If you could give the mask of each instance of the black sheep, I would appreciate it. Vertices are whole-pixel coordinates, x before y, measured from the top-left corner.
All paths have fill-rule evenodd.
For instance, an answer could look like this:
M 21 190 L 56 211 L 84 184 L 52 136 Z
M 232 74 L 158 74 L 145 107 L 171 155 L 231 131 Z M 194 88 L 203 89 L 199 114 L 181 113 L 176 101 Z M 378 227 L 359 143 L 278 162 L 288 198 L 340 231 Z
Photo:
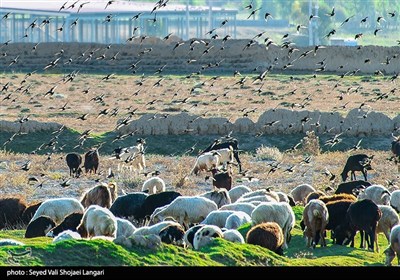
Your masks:
M 84 160 L 84 164 L 85 172 L 87 173 L 89 173 L 87 172 L 96 174 L 99 164 L 99 156 L 98 149 L 93 150 L 89 151 L 85 154 Z
M 346 218 L 344 222 L 335 229 L 335 236 L 337 244 L 346 245 L 351 242 L 350 246 L 354 248 L 354 237 L 358 229 L 361 233 L 361 248 L 363 244 L 363 230 L 365 233 L 365 238 L 367 242 L 368 246 L 370 250 L 374 251 L 375 234 L 377 225 L 382 215 L 382 213 L 377 204 L 375 204 L 372 200 L 368 199 L 362 199 L 364 200 L 357 201 L 351 204 L 346 214 Z
M 367 170 L 372 170 L 371 163 L 372 158 L 373 160 L 373 156 L 370 156 L 370 157 L 365 154 L 357 154 L 349 157 L 341 174 L 341 176 L 344 183 L 348 177 L 348 173 L 350 170 L 351 174 L 351 178 L 352 180 L 356 180 L 355 170 L 356 171 L 361 171 L 364 177 L 364 180 L 367 181 Z
M 350 194 L 354 194 L 354 191 L 365 188 L 372 185 L 370 184 L 372 183 L 365 181 L 361 180 L 357 180 L 357 181 L 344 182 L 344 183 L 339 184 L 337 189 L 335 192 L 335 194 L 345 193 Z
M 183 240 L 185 232 L 182 226 L 172 225 L 168 225 L 160 231 L 159 235 L 163 243 L 179 245 L 183 245 L 184 244 L 184 240 Z
M 242 170 L 241 165 L 241 160 L 240 162 L 238 151 L 239 153 L 238 144 L 238 140 L 234 138 L 229 138 L 229 140 L 225 141 L 222 142 L 220 139 L 215 140 L 211 145 L 201 152 L 201 154 L 205 153 L 206 152 L 212 151 L 220 149 L 228 148 L 232 147 L 233 149 L 233 154 L 237 162 L 239 168 L 239 172 L 243 171 Z
M 83 215 L 82 213 L 73 213 L 69 215 L 63 220 L 63 222 L 56 227 L 51 230 L 51 236 L 56 236 L 63 231 L 67 230 L 71 230 L 77 232 L 77 228 L 78 226 L 81 222 Z
M 29 223 L 25 233 L 25 238 L 31 238 L 45 236 L 51 229 L 55 227 L 55 223 L 50 217 L 46 216 L 41 216 L 36 219 L 32 221 Z
M 142 205 L 142 210 L 141 214 L 144 216 L 140 217 L 139 218 L 139 219 L 143 219 L 151 216 L 156 208 L 164 206 L 169 204 L 175 199 L 182 195 L 178 192 L 172 191 L 166 191 L 159 193 L 150 195 L 146 197 Z
M 79 177 L 82 171 L 82 170 L 80 167 L 80 166 L 82 162 L 82 156 L 76 153 L 70 153 L 66 155 L 66 161 L 69 168 L 71 178 L 74 174 L 76 176 L 74 177 Z
M 26 207 L 22 214 L 22 220 L 25 225 L 28 225 L 35 213 L 42 203 L 43 202 L 40 202 L 33 204 Z
M 110 209 L 110 210 L 116 217 L 125 218 L 127 219 L 131 217 L 136 220 L 140 220 L 144 217 L 143 212 L 142 206 L 148 194 L 141 192 L 136 192 L 120 196 L 115 200 Z

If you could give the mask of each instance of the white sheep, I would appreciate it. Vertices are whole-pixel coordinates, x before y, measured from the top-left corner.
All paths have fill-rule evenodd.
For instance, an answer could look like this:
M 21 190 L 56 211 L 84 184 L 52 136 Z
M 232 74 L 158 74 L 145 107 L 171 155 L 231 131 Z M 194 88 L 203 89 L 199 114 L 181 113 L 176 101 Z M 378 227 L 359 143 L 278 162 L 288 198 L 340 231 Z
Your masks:
M 19 241 L 12 239 L 7 238 L 4 238 L 0 239 L 0 246 L 24 246 L 25 244 Z
M 205 219 L 205 218 L 210 212 L 218 209 L 217 204 L 209 199 L 204 197 L 194 196 L 196 197 L 184 196 L 178 197 L 169 204 L 163 207 L 156 208 L 150 218 L 150 222 L 155 223 L 162 221 L 167 217 L 171 217 L 173 218 L 186 228 L 193 223 L 199 223 Z
M 207 198 L 216 203 L 218 208 L 222 207 L 224 205 L 232 203 L 229 195 L 229 192 L 224 188 L 220 189 L 216 189 L 212 191 L 207 192 L 200 195 L 198 196 Z
M 66 240 L 75 239 L 77 240 L 82 239 L 79 233 L 71 230 L 66 230 L 61 232 L 56 236 L 54 237 L 52 243 L 55 243 Z
M 391 195 L 388 189 L 381 185 L 372 185 L 370 186 L 369 186 L 365 189 L 360 192 L 357 198 L 358 200 L 365 199 L 369 199 L 376 203 L 378 205 L 390 205 Z
M 205 225 L 195 233 L 193 242 L 193 246 L 195 250 L 198 250 L 212 242 L 215 238 L 223 238 L 223 234 L 222 230 L 218 227 L 213 225 Z
M 234 187 L 230 190 L 229 191 L 229 195 L 233 204 L 235 202 L 244 194 L 252 191 L 250 188 L 244 185 L 239 185 Z
M 304 206 L 306 203 L 306 197 L 307 197 L 309 193 L 317 191 L 310 185 L 308 184 L 302 184 L 295 187 L 295 188 L 290 191 L 290 194 L 293 198 L 295 203 L 302 203 Z
M 243 237 L 240 233 L 240 232 L 235 229 L 231 229 L 223 231 L 223 239 L 233 242 L 238 243 L 244 244 L 245 242 L 244 238 Z
M 78 200 L 74 198 L 55 198 L 53 199 L 48 199 L 43 202 L 36 211 L 33 217 L 32 216 L 31 222 L 41 216 L 47 216 L 50 218 L 58 225 L 69 215 L 73 213 L 84 213 L 84 208 Z
M 278 194 L 279 200 L 277 201 L 282 202 L 286 202 L 290 204 L 290 200 L 288 195 L 285 193 L 281 191 L 276 192 L 277 196 Z
M 248 203 L 259 202 L 277 202 L 275 199 L 268 195 L 262 194 L 264 195 L 261 195 L 245 197 L 244 198 L 242 197 L 237 200 L 237 203 L 250 202 Z
M 164 180 L 156 176 L 150 178 L 145 181 L 144 182 L 142 188 L 142 192 L 144 192 L 148 191 L 148 194 L 154 194 L 158 193 L 163 192 L 166 190 L 166 186 Z
M 398 265 L 400 265 L 400 225 L 397 225 L 392 228 L 390 235 L 390 244 L 388 248 L 385 251 L 386 258 L 385 265 L 390 266 L 392 261 L 396 256 L 397 254 Z
M 231 214 L 235 213 L 235 211 L 227 210 L 217 210 L 209 213 L 205 219 L 200 224 L 213 225 L 217 226 L 221 228 L 224 227 L 227 219 Z
M 190 174 L 194 174 L 197 175 L 201 171 L 208 171 L 210 170 L 218 167 L 220 163 L 220 159 L 221 155 L 217 152 L 213 151 L 211 152 L 207 152 L 200 155 L 199 155 L 193 168 Z
M 392 192 L 390 200 L 390 205 L 395 209 L 397 213 L 400 213 L 400 190 L 396 190 Z
M 321 239 L 321 246 L 326 246 L 325 237 L 325 230 L 329 220 L 329 215 L 328 210 L 324 202 L 320 200 L 316 199 L 311 199 L 306 205 L 303 212 L 303 220 L 305 225 L 304 234 L 307 239 L 307 247 L 313 246 L 314 249 Z
M 205 226 L 204 224 L 200 224 L 193 226 L 186 231 L 184 235 L 184 244 L 189 248 L 193 248 L 193 242 L 195 234 L 198 230 Z
M 262 189 L 258 190 L 243 194 L 238 201 L 241 199 L 244 199 L 252 197 L 261 196 L 267 196 L 271 198 L 272 200 L 277 202 L 279 201 L 279 197 L 277 193 L 273 191 L 270 191 L 266 189 Z
M 129 221 L 128 220 L 117 217 L 116 216 L 117 224 L 117 228 L 116 237 L 123 237 L 121 236 L 127 237 L 131 236 L 136 229 L 136 227 Z
M 236 229 L 242 225 L 246 223 L 251 222 L 251 216 L 246 213 L 241 211 L 237 211 L 228 216 L 225 223 L 224 227 L 228 229 Z
M 78 232 L 84 238 L 88 237 L 103 236 L 107 236 L 112 238 L 116 238 L 117 227 L 118 229 L 117 221 L 115 217 L 109 209 L 96 205 L 90 205 L 86 210 L 83 215 L 82 220 L 80 224 L 77 228 Z
M 150 226 L 145 226 L 137 228 L 135 230 L 132 235 L 145 235 L 154 234 L 159 235 L 160 231 L 164 229 L 165 227 L 170 225 L 181 226 L 179 223 L 172 221 L 163 221 Z
M 228 210 L 239 211 L 244 212 L 250 216 L 252 212 L 256 207 L 257 206 L 252 203 L 248 202 L 234 202 L 236 203 L 227 204 L 219 208 L 219 210 Z
M 293 228 L 295 224 L 295 216 L 293 211 L 289 204 L 285 202 L 265 202 L 267 203 L 262 203 L 257 206 L 254 210 L 251 215 L 252 223 L 253 226 L 261 223 L 268 222 L 276 222 L 282 229 L 284 236 L 284 242 L 283 249 L 287 249 L 287 243 L 291 240 L 291 235 L 290 233 Z
M 392 228 L 400 223 L 400 220 L 398 215 L 394 209 L 390 206 L 384 205 L 378 205 L 378 206 L 382 213 L 382 215 L 378 222 L 376 229 L 375 244 L 376 244 L 377 252 L 379 252 L 378 240 L 377 237 L 379 233 L 384 233 L 385 237 L 390 244 L 390 232 Z

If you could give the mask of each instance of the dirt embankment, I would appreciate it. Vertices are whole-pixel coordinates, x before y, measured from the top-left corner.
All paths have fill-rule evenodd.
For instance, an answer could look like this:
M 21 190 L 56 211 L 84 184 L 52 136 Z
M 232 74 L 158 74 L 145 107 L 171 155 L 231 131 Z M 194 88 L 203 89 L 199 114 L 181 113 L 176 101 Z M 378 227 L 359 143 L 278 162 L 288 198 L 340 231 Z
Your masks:
M 149 120 L 153 116 L 150 114 L 146 114 L 133 121 L 127 126 L 121 128 L 120 133 L 124 134 L 134 131 L 138 134 L 147 135 L 163 135 L 196 134 L 202 135 L 215 134 L 225 135 L 231 131 L 235 133 L 246 133 L 253 134 L 257 133 L 274 134 L 289 134 L 307 132 L 305 131 L 314 130 L 318 133 L 322 133 L 328 131 L 331 133 L 342 133 L 351 136 L 388 135 L 396 129 L 400 127 L 400 115 L 392 119 L 383 113 L 371 112 L 366 115 L 365 112 L 354 109 L 349 112 L 345 118 L 338 113 L 334 113 L 314 111 L 294 111 L 283 109 L 277 109 L 275 110 L 269 110 L 263 113 L 256 122 L 246 118 L 239 118 L 233 123 L 225 118 L 204 118 L 183 113 L 172 115 L 167 118 Z M 43 123 L 31 120 L 23 123 L 4 121 L 0 121 L 0 131 L 11 132 L 16 132 L 20 131 L 25 133 L 48 130 L 55 131 L 62 125 L 55 123 Z M 279 121 L 277 122 L 271 125 L 275 121 Z

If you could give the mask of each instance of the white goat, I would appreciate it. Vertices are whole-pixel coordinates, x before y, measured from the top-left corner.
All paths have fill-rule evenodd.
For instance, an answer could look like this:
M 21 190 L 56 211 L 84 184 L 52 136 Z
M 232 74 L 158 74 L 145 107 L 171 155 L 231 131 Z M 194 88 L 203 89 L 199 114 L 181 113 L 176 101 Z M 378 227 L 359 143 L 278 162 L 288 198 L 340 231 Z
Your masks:
M 142 188 L 142 192 L 148 191 L 148 194 L 154 194 L 158 193 L 163 192 L 166 190 L 166 186 L 164 180 L 156 176 L 148 179 L 144 182 Z
M 190 174 L 194 174 L 197 175 L 201 171 L 208 171 L 210 170 L 218 167 L 220 163 L 221 159 L 221 154 L 215 151 L 211 151 L 213 152 L 207 152 L 202 154 L 197 157 L 196 162 Z

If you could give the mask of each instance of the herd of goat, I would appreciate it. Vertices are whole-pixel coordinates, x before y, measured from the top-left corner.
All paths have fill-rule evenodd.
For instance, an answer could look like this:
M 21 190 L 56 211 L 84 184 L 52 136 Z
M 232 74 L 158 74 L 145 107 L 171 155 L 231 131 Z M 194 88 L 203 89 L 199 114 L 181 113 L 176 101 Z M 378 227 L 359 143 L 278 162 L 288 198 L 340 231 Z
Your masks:
M 300 224 L 308 247 L 326 246 L 326 231 L 330 230 L 333 243 L 354 246 L 355 233 L 360 232 L 361 240 L 360 247 L 365 248 L 365 240 L 370 251 L 379 250 L 376 234 L 383 233 L 389 244 L 385 252 L 387 266 L 397 256 L 400 265 L 400 190 L 390 191 L 383 186 L 369 183 L 367 170 L 371 170 L 372 157 L 364 154 L 353 155 L 348 158 L 341 175 L 343 181 L 336 189 L 334 194 L 328 194 L 318 190 L 307 184 L 298 185 L 288 193 L 266 189 L 253 190 L 245 185 L 232 186 L 232 179 L 228 171 L 219 171 L 221 167 L 231 163 L 236 159 L 239 170 L 241 166 L 238 154 L 238 144 L 236 139 L 232 138 L 228 141 L 215 141 L 199 155 L 191 173 L 196 174 L 202 170 L 212 171 L 214 190 L 195 196 L 185 196 L 175 191 L 167 191 L 163 180 L 155 175 L 143 183 L 142 190 L 118 196 L 118 187 L 116 182 L 100 183 L 86 191 L 80 199 L 66 197 L 49 199 L 33 205 L 27 205 L 22 197 L 6 197 L 0 199 L 0 229 L 26 228 L 25 238 L 45 236 L 52 237 L 54 242 L 69 239 L 96 238 L 106 239 L 121 245 L 130 246 L 134 244 L 151 247 L 162 242 L 190 248 L 197 250 L 209 244 L 215 238 L 223 238 L 232 242 L 247 243 L 262 246 L 281 255 L 290 246 L 291 232 L 295 225 L 295 215 L 292 207 L 296 205 L 304 205 L 303 215 Z M 144 139 L 138 138 L 136 146 L 116 149 L 114 157 L 120 159 L 122 163 L 141 169 L 145 167 L 144 154 Z M 91 150 L 84 155 L 84 172 L 96 172 L 99 164 L 98 150 Z M 81 172 L 82 157 L 78 154 L 70 153 L 65 157 L 71 176 L 78 176 Z M 392 151 L 398 162 L 400 159 L 400 137 L 392 142 Z M 251 229 L 244 236 L 236 229 L 247 223 L 251 223 Z M 1 239 L 0 245 L 19 245 L 23 243 L 10 239 Z M 355 172 L 361 172 L 365 180 L 356 180 Z M 352 181 L 346 182 L 350 171 Z M 215 176 L 220 173 L 227 175 L 221 177 Z

